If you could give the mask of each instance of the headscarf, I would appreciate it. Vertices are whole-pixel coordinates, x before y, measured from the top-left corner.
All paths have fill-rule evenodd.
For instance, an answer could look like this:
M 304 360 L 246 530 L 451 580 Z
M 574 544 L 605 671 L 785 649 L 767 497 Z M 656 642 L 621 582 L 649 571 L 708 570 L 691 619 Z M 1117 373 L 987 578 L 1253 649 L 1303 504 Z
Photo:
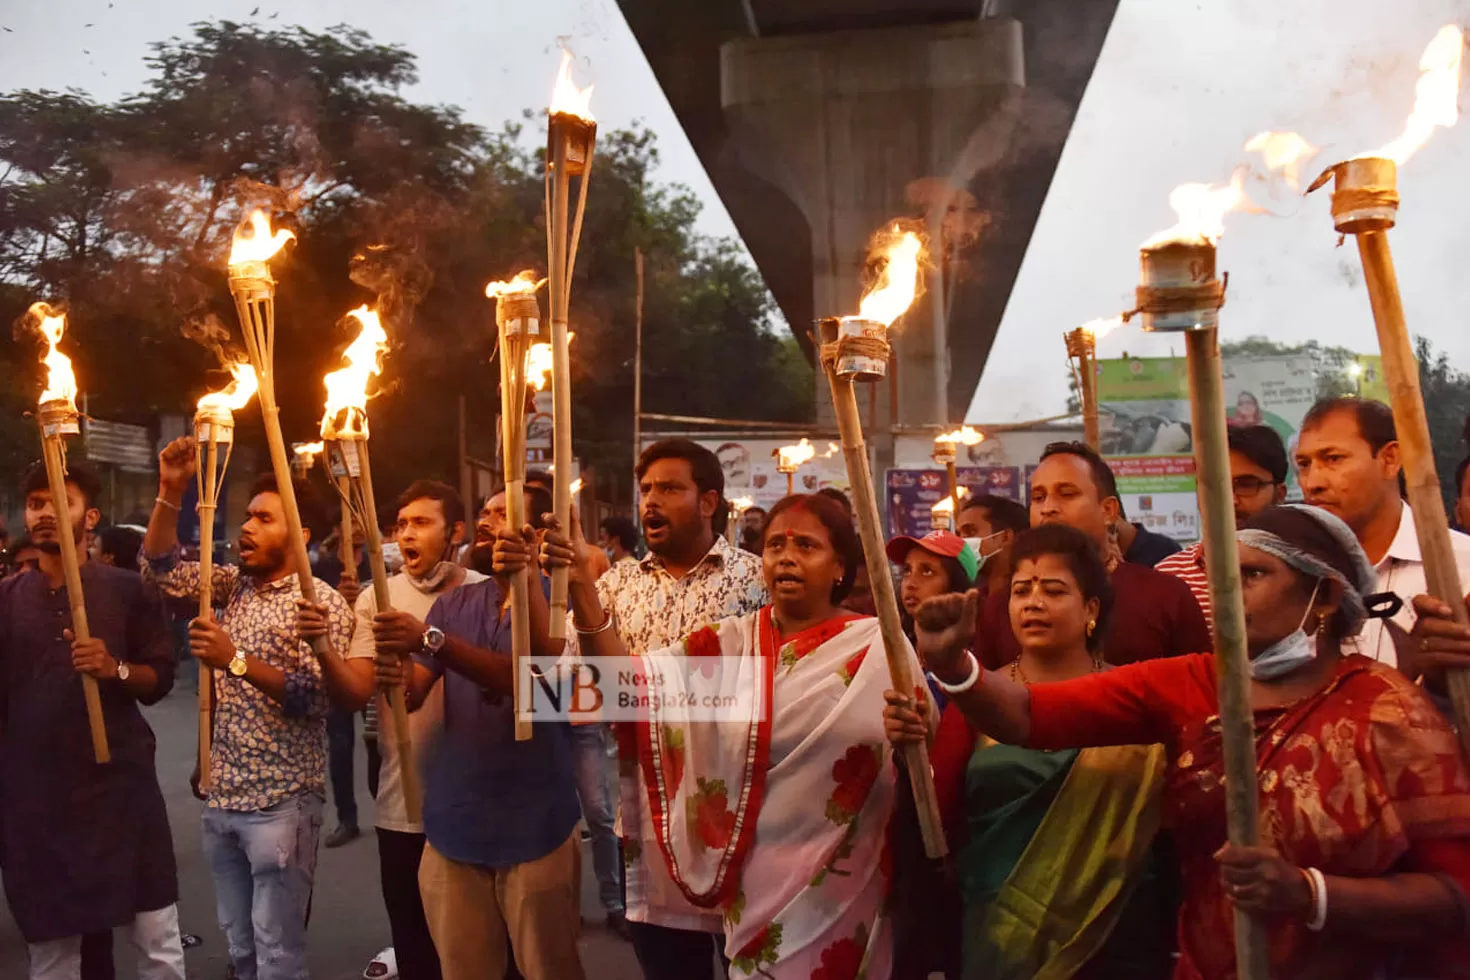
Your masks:
M 1275 556 L 1298 571 L 1317 579 L 1329 579 L 1338 583 L 1344 590 L 1340 606 L 1346 636 L 1357 635 L 1368 616 L 1379 618 L 1393 615 L 1402 603 L 1388 599 L 1391 594 L 1374 594 L 1377 574 L 1353 532 L 1341 519 L 1321 508 L 1297 504 L 1285 504 L 1268 508 L 1255 516 L 1237 534 L 1237 542 Z

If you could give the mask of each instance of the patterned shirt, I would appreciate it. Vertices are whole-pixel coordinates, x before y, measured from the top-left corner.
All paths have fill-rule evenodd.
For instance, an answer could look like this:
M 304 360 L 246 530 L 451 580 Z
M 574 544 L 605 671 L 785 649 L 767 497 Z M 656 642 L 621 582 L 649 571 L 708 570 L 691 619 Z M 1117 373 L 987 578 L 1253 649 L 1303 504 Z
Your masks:
M 215 564 L 212 576 L 215 601 L 225 607 L 218 620 L 238 650 L 282 671 L 286 677 L 285 703 L 279 703 L 248 681 L 218 669 L 214 675 L 216 699 L 208 807 L 252 813 L 305 793 L 325 796 L 325 724 L 329 703 L 318 659 L 296 633 L 296 600 L 301 596 L 296 574 L 265 584 L 242 574 L 237 566 Z M 199 563 L 180 561 L 178 550 L 163 557 L 144 556 L 141 563 L 145 578 L 156 582 L 166 595 L 177 598 L 197 597 L 200 581 Z M 348 651 L 353 627 L 352 611 L 339 594 L 319 579 L 314 579 L 318 601 L 328 606 L 331 644 L 343 655 Z
M 1154 568 L 1158 571 L 1172 575 L 1184 581 L 1189 587 L 1204 614 L 1207 624 L 1213 627 L 1212 607 L 1208 585 L 1208 577 L 1204 564 L 1202 543 L 1197 543 L 1161 560 Z
M 631 656 L 669 648 L 700 627 L 756 611 L 768 602 L 760 558 L 731 546 L 719 536 L 704 557 L 681 578 L 676 579 L 654 553 L 635 563 L 618 562 L 594 583 L 601 606 L 615 616 L 616 631 Z M 688 902 L 672 880 L 660 852 L 645 798 L 642 772 L 625 738 L 620 746 L 621 833 L 625 843 L 627 918 L 668 927 L 719 933 L 724 929 L 720 913 L 699 909 Z

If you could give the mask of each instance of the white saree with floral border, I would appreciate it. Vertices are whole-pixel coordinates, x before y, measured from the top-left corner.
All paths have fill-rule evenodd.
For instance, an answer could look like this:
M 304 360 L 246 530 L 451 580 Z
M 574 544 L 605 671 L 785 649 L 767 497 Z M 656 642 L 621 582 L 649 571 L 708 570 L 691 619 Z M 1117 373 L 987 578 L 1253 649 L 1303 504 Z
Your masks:
M 695 905 L 722 911 L 732 978 L 848 980 L 889 977 L 893 947 L 885 907 L 890 880 L 888 828 L 894 804 L 896 776 L 882 727 L 883 695 L 890 681 L 876 618 L 843 615 L 793 636 L 777 637 L 768 608 L 696 631 L 675 647 L 648 656 L 721 657 L 718 666 L 660 678 L 660 697 L 651 699 L 647 719 L 633 725 L 655 834 L 675 884 Z M 737 715 L 720 721 L 689 721 L 681 703 L 709 694 L 711 681 L 716 689 L 746 691 Z M 915 676 L 922 676 L 915 654 L 905 646 Z

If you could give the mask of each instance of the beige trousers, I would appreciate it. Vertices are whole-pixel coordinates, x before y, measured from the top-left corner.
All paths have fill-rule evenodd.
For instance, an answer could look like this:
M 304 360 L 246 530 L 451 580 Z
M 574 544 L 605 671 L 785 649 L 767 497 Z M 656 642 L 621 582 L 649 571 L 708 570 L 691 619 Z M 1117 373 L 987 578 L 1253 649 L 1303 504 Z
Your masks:
M 482 980 L 504 976 L 510 955 L 525 980 L 585 980 L 577 946 L 580 929 L 580 855 L 575 831 L 562 845 L 540 859 L 502 869 L 492 869 L 449 860 L 426 843 L 420 865 L 419 880 L 426 920 L 441 962 L 443 980 Z

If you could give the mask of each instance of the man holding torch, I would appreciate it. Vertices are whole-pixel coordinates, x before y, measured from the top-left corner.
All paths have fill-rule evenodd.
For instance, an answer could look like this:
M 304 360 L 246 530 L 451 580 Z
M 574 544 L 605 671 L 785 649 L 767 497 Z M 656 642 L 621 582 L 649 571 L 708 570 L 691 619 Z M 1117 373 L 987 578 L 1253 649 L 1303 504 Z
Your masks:
M 141 980 L 182 980 L 185 974 L 177 912 L 177 884 L 172 840 L 154 763 L 155 737 L 138 707 L 164 698 L 173 685 L 174 658 L 165 610 L 157 592 L 131 572 L 88 560 L 84 549 L 77 550 L 86 595 L 90 638 L 77 640 L 70 629 L 58 538 L 59 524 L 45 469 L 38 463 L 27 472 L 21 486 L 27 534 L 39 549 L 38 566 L 0 582 L 0 707 L 4 794 L 0 798 L 5 891 L 10 909 L 29 948 L 31 980 L 71 980 L 80 974 L 83 934 L 129 929 Z M 70 462 L 65 485 L 73 535 L 80 544 L 100 485 L 84 463 Z M 79 681 L 83 675 L 97 680 L 112 758 L 106 765 L 96 763 Z
M 240 565 L 213 567 L 213 592 L 223 611 L 216 621 L 197 619 L 190 626 L 190 652 L 204 664 L 219 671 L 209 791 L 203 816 L 203 849 L 214 879 L 218 914 L 237 980 L 307 980 L 306 914 L 313 883 L 325 790 L 325 728 L 329 690 L 354 681 L 338 651 L 347 651 L 352 631 L 351 610 L 338 594 L 320 581 L 315 583 L 330 620 L 328 652 L 319 659 L 305 644 L 296 627 L 300 570 L 296 568 L 282 498 L 273 476 L 266 474 L 254 486 L 239 539 Z M 192 438 L 172 441 L 160 455 L 160 489 L 144 540 L 143 573 L 170 597 L 194 599 L 200 589 L 200 565 L 180 559 L 176 524 L 183 495 L 195 476 L 196 456 Z M 295 486 L 306 536 L 325 527 L 325 513 L 309 484 Z

